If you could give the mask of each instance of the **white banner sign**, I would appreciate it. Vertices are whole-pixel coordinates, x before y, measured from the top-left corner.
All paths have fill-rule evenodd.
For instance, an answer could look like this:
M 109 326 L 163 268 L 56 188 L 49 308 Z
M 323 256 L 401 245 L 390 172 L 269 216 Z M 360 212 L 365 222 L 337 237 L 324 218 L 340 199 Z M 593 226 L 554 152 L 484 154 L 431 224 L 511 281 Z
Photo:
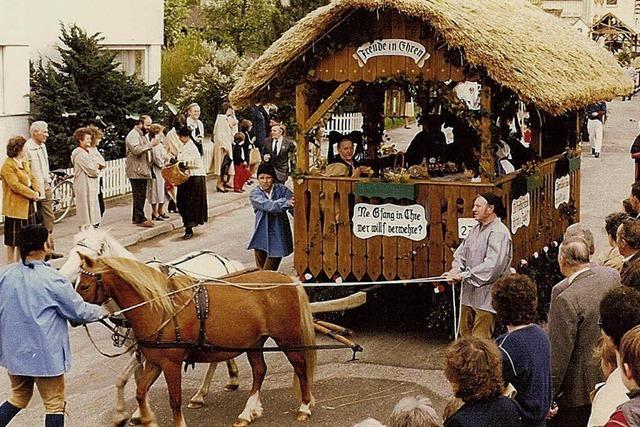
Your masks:
M 375 205 L 364 203 L 359 203 L 355 205 L 353 215 L 353 232 L 356 237 L 363 239 L 367 239 L 374 236 L 403 237 L 416 241 L 424 240 L 427 236 L 427 221 L 424 207 L 420 205 L 416 205 L 402 206 L 390 204 Z
M 511 230 L 512 234 L 515 234 L 518 228 L 523 227 L 529 226 L 530 222 L 530 194 L 526 192 L 526 194 L 516 199 L 512 199 L 511 210 Z
M 465 239 L 468 235 L 469 231 L 479 222 L 473 218 L 458 218 L 458 233 L 459 239 Z
M 554 203 L 554 207 L 557 209 L 561 204 L 570 202 L 570 182 L 569 175 L 565 175 L 555 180 Z
M 403 39 L 382 39 L 365 43 L 356 49 L 356 53 L 352 56 L 358 61 L 360 67 L 363 67 L 369 59 L 381 56 L 402 56 L 409 57 L 414 60 L 418 67 L 423 67 L 426 60 L 431 56 L 427 51 L 426 47 L 419 43 L 414 41 Z

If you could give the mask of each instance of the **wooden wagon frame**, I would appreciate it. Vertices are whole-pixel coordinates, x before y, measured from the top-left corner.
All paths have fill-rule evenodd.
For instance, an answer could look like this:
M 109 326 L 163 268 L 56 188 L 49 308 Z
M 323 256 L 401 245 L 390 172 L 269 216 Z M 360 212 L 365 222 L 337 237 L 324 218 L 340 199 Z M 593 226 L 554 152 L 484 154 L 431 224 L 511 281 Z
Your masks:
M 508 211 L 504 222 L 511 227 L 511 200 L 521 194 L 523 182 L 530 197 L 530 224 L 513 233 L 514 263 L 560 238 L 568 223 L 580 220 L 580 157 L 569 159 L 564 149 L 578 143 L 579 111 L 589 103 L 629 93 L 633 86 L 609 53 L 536 7 L 523 1 L 481 0 L 336 0 L 308 15 L 276 41 L 246 72 L 229 97 L 238 108 L 257 101 L 281 102 L 294 97 L 297 147 L 297 174 L 295 178 L 294 266 L 300 275 L 310 273 L 314 278 L 339 276 L 348 280 L 391 280 L 437 276 L 450 268 L 454 248 L 459 244 L 458 219 L 472 217 L 472 204 L 477 195 L 490 190 L 501 196 Z M 309 173 L 309 138 L 314 129 L 348 91 L 358 90 L 364 114 L 364 131 L 373 155 L 382 130 L 379 84 L 386 82 L 408 82 L 419 85 L 471 79 L 481 82 L 481 111 L 475 124 L 480 142 L 480 163 L 483 168 L 482 182 L 415 180 L 407 184 L 373 183 L 368 179 L 314 176 Z M 531 179 L 518 172 L 498 177 L 493 171 L 496 111 L 496 94 L 506 92 L 518 98 L 540 120 L 533 132 L 533 145 L 540 154 L 547 154 Z M 428 214 L 428 236 L 416 242 L 403 237 L 374 236 L 363 240 L 352 233 L 354 204 L 364 202 L 372 204 L 422 205 Z M 364 62 L 357 48 L 377 40 L 405 40 L 427 48 L 421 59 L 397 53 L 370 57 Z M 570 203 L 554 206 L 555 179 L 568 174 L 570 182 Z

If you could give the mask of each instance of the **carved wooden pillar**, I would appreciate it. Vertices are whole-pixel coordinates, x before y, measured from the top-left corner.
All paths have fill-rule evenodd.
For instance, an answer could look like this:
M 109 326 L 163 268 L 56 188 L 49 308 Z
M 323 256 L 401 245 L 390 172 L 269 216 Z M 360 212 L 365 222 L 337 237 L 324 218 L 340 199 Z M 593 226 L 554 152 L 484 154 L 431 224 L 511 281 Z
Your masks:
M 481 177 L 483 182 L 488 182 L 495 176 L 495 158 L 491 131 L 492 117 L 491 105 L 492 95 L 491 86 L 486 78 L 482 84 L 481 97 L 481 111 L 482 115 L 481 119 L 480 152 Z

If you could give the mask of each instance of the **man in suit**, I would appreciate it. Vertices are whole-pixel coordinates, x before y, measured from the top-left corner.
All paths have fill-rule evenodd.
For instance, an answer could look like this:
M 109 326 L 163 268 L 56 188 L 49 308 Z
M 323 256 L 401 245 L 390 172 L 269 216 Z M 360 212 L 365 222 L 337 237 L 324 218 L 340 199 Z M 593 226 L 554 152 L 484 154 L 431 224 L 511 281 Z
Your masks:
M 616 236 L 616 243 L 620 253 L 623 257 L 623 263 L 620 273 L 623 285 L 632 287 L 640 290 L 640 221 L 633 219 L 626 219 L 618 228 Z
M 270 118 L 269 114 L 261 103 L 256 103 L 249 107 L 246 112 L 247 118 L 253 125 L 249 132 L 251 138 L 255 140 L 256 147 L 262 151 L 263 144 L 266 139 L 269 126 Z
M 616 270 L 605 267 L 595 268 L 590 264 L 588 246 L 584 239 L 576 237 L 565 240 L 560 247 L 558 257 L 561 272 L 567 279 L 563 289 L 552 298 L 548 325 L 552 359 L 552 378 L 554 395 L 559 407 L 557 415 L 550 420 L 549 426 L 586 426 L 591 412 L 590 392 L 594 389 L 595 385 L 603 380 L 601 371 L 593 354 L 601 333 L 598 323 L 600 301 L 607 291 L 620 285 L 620 278 Z
M 295 143 L 284 136 L 284 127 L 280 124 L 274 124 L 271 128 L 271 137 L 266 140 L 263 145 L 263 160 L 272 164 L 276 173 L 276 178 L 275 183 L 284 184 L 295 167 L 294 157 L 295 153 Z

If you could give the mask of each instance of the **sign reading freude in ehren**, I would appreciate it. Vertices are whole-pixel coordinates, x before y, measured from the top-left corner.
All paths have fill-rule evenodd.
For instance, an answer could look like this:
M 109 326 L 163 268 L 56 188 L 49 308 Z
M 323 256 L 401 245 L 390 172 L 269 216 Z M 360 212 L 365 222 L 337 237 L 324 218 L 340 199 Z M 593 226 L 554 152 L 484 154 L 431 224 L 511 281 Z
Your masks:
M 366 239 L 376 236 L 397 237 L 404 237 L 416 241 L 424 240 L 427 236 L 427 222 L 424 206 L 415 204 L 417 205 L 402 206 L 390 204 L 375 205 L 364 203 L 357 203 L 354 208 L 352 221 L 353 223 L 353 233 L 357 238 Z
M 381 56 L 403 56 L 408 57 L 414 60 L 418 67 L 423 67 L 426 60 L 431 56 L 427 51 L 426 47 L 419 43 L 414 41 L 403 39 L 382 39 L 365 43 L 356 49 L 356 53 L 352 56 L 358 61 L 360 67 L 363 67 L 369 59 Z

